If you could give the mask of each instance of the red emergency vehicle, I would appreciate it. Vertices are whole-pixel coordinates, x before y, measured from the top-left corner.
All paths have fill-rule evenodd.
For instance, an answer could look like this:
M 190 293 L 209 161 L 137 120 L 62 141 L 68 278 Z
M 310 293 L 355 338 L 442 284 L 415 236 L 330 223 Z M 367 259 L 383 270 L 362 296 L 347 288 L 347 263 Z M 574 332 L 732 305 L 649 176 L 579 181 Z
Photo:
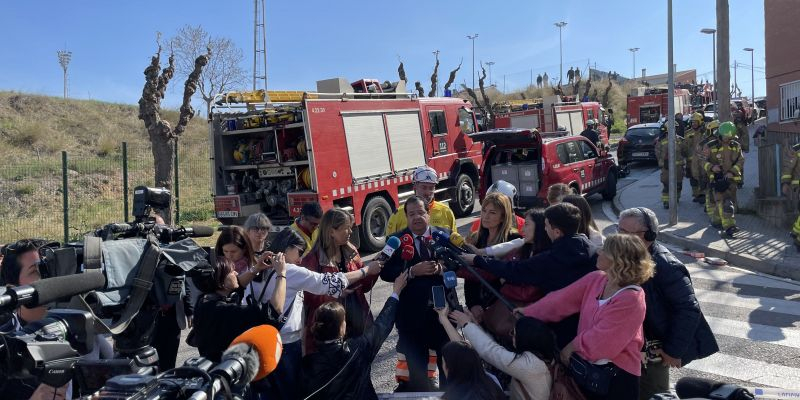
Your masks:
M 633 88 L 627 98 L 627 127 L 645 123 L 656 123 L 660 121 L 662 117 L 666 117 L 668 110 L 668 88 Z M 676 113 L 681 112 L 684 116 L 689 115 L 692 111 L 692 105 L 688 89 L 675 89 L 674 98 L 674 109 Z
M 368 250 L 377 250 L 383 246 L 386 225 L 391 214 L 403 200 L 412 194 L 411 176 L 415 168 L 426 163 L 438 172 L 440 181 L 436 195 L 437 200 L 448 201 L 456 216 L 469 215 L 474 207 L 475 188 L 479 180 L 483 146 L 471 140 L 467 134 L 476 131 L 476 122 L 470 102 L 456 98 L 421 98 L 405 92 L 404 85 L 383 85 L 374 80 L 362 80 L 351 85 L 343 79 L 336 78 L 318 82 L 318 92 L 269 92 L 268 96 L 273 102 L 247 101 L 243 103 L 227 102 L 238 97 L 223 94 L 211 110 L 209 123 L 212 147 L 213 191 L 216 218 L 224 224 L 240 224 L 252 213 L 263 212 L 272 220 L 274 232 L 289 226 L 305 202 L 318 201 L 324 210 L 337 206 L 351 212 L 358 228 L 350 240 Z M 237 98 L 264 100 L 267 96 L 245 96 Z M 386 87 L 397 92 L 385 93 Z
M 596 102 L 581 102 L 575 101 L 574 96 L 568 96 L 562 97 L 556 95 L 538 99 L 509 101 L 506 110 L 497 114 L 495 121 L 495 128 L 507 128 L 536 129 L 542 132 L 554 132 L 563 129 L 573 135 L 579 135 L 586 127 L 586 123 L 589 119 L 596 120 L 598 123 L 595 129 L 600 133 L 602 143 L 608 144 L 608 131 L 604 123 L 607 117 L 600 103 Z

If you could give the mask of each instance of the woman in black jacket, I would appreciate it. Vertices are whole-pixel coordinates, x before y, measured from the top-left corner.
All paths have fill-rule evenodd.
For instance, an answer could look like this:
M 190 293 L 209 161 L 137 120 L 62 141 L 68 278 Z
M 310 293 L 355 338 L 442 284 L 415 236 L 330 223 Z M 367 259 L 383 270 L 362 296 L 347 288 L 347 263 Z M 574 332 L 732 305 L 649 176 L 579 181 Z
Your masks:
M 263 259 L 253 268 L 259 272 L 271 267 L 275 269 L 276 285 L 270 304 L 263 307 L 242 305 L 238 296 L 232 296 L 239 288 L 239 282 L 232 262 L 224 258 L 218 258 L 215 267 L 211 273 L 193 277 L 194 283 L 203 294 L 198 298 L 193 317 L 193 329 L 186 342 L 197 348 L 200 355 L 214 362 L 220 362 L 221 355 L 229 346 L 233 339 L 248 329 L 265 324 L 277 326 L 278 310 L 283 310 L 285 298 L 285 259 L 283 254 L 269 254 L 270 264 L 266 263 Z
M 326 302 L 314 312 L 314 324 L 311 328 L 313 336 L 317 343 L 317 351 L 303 358 L 303 399 L 377 399 L 377 395 L 371 381 L 371 365 L 386 338 L 392 330 L 399 300 L 399 294 L 406 285 L 408 278 L 407 272 L 403 272 L 394 282 L 394 293 L 388 298 L 382 310 L 371 326 L 366 329 L 363 335 L 343 341 L 346 332 L 345 311 L 340 302 Z

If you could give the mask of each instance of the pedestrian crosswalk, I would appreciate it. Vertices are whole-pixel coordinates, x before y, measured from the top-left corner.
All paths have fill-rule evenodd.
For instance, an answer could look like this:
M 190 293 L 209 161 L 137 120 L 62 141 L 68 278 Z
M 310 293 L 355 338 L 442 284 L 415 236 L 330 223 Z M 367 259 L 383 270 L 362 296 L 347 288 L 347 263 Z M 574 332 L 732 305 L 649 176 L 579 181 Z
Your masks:
M 690 272 L 697 297 L 706 318 L 720 345 L 720 352 L 704 359 L 694 361 L 671 374 L 673 383 L 682 376 L 696 376 L 728 381 L 750 387 L 766 386 L 788 389 L 800 389 L 800 284 L 790 281 L 757 274 L 728 267 L 714 267 L 696 262 L 686 265 Z

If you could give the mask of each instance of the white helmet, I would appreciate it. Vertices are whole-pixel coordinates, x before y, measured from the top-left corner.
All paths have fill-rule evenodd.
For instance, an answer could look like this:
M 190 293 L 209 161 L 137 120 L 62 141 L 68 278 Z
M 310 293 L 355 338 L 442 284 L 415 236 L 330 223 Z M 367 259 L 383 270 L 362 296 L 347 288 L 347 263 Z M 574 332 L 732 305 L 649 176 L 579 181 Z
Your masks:
M 426 165 L 424 165 L 417 168 L 414 172 L 412 176 L 412 183 L 427 183 L 438 184 L 438 176 L 436 171 L 432 168 Z
M 507 196 L 511 202 L 512 208 L 514 207 L 517 195 L 517 191 L 516 187 L 512 184 L 506 181 L 502 180 L 498 180 L 488 188 L 486 194 L 497 192 L 501 193 Z

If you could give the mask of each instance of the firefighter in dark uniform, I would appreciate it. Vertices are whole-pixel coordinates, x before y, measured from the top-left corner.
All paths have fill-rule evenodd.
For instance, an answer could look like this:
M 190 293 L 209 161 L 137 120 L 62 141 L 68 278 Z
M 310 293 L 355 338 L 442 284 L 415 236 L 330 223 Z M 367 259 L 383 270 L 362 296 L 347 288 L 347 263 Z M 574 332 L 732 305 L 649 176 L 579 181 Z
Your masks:
M 665 209 L 669 209 L 669 167 L 670 163 L 668 147 L 668 132 L 667 125 L 665 122 L 661 127 L 660 135 L 655 145 L 655 153 L 661 173 L 662 190 L 661 195 L 662 202 Z M 677 190 L 677 198 L 680 199 L 682 187 L 683 175 L 686 162 L 686 153 L 684 139 L 676 134 L 675 152 L 676 151 L 674 162 L 676 170 Z
M 786 157 L 784 160 L 781 177 L 782 187 L 782 191 L 784 195 L 789 196 L 791 192 L 795 192 L 795 197 L 800 189 L 800 143 L 792 145 L 791 157 Z M 799 252 L 800 250 L 800 215 L 794 223 L 791 234 L 793 242 Z
M 580 135 L 585 137 L 588 139 L 600 149 L 600 137 L 599 133 L 595 129 L 595 122 L 593 119 L 589 119 L 586 123 L 586 128 Z
M 750 139 L 748 135 L 747 123 L 746 123 L 744 111 L 741 108 L 734 112 L 734 123 L 736 128 L 737 136 L 736 140 L 740 145 L 744 153 L 749 153 L 749 145 Z
M 712 225 L 717 226 L 718 223 L 726 236 L 731 237 L 739 230 L 736 226 L 735 218 L 736 198 L 736 193 L 743 174 L 744 158 L 740 145 L 734 138 L 736 134 L 736 126 L 729 121 L 721 124 L 717 131 L 717 139 L 711 141 L 706 145 L 707 151 L 707 158 L 704 168 L 709 177 L 711 189 L 713 193 L 711 204 Z
M 697 158 L 696 164 L 701 175 L 701 184 L 704 188 L 704 210 L 712 221 L 715 221 L 711 206 L 711 202 L 713 195 L 710 184 L 708 175 L 705 170 L 705 164 L 708 157 L 707 150 L 707 144 L 716 138 L 716 132 L 720 124 L 718 120 L 713 120 L 707 124 L 704 138 L 699 143 L 696 148 L 695 155 Z M 720 221 L 716 221 L 716 225 L 720 225 Z
M 699 160 L 698 153 L 702 154 L 702 147 L 697 151 L 698 146 L 702 140 L 706 137 L 706 132 L 704 126 L 704 119 L 702 114 L 696 112 L 691 115 L 689 128 L 685 132 L 684 138 L 687 152 L 686 174 L 689 178 L 692 191 L 693 202 L 703 203 L 705 199 L 705 181 L 703 172 Z

